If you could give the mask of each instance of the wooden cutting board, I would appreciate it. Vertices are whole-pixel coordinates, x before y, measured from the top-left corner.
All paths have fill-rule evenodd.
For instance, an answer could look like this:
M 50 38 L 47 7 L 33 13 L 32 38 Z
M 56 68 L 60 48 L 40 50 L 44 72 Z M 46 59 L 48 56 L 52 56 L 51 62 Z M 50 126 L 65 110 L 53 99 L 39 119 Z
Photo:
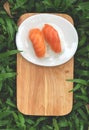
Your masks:
M 73 94 L 72 92 L 68 92 L 72 89 L 73 89 L 73 83 L 66 80 L 69 79 L 73 79 L 74 62 L 74 58 L 71 59 L 71 60 L 64 64 L 56 67 L 43 67 L 35 65 L 31 63 L 26 60 L 19 54 L 17 54 L 17 95 L 17 104 L 18 110 L 24 114 L 28 115 L 32 115 L 59 116 L 65 115 L 71 112 L 73 103 Z M 32 13 L 28 13 L 21 16 L 18 21 L 18 26 L 27 18 L 31 16 L 32 15 L 37 15 Z M 73 20 L 69 15 L 65 14 L 55 14 L 63 17 L 70 21 L 73 25 Z

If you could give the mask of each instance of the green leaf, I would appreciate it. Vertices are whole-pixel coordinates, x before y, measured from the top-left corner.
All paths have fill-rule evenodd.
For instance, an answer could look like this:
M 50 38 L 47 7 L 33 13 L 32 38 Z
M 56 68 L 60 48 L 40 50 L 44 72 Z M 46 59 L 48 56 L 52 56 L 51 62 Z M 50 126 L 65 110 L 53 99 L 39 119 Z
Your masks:
M 82 58 L 84 57 L 81 58 L 80 56 L 78 59 L 77 57 L 77 62 L 81 64 L 81 66 L 85 67 L 89 67 L 89 60 L 88 62 L 87 58 Z
M 81 39 L 79 43 L 79 47 L 81 47 L 86 43 L 87 37 L 86 35 L 82 34 L 83 36 L 82 35 Z M 78 52 L 79 54 L 79 51 Z
M 1 80 L 0 83 L 0 92 L 2 90 L 3 84 Z
M 46 130 L 48 127 L 48 130 L 53 130 L 53 127 L 48 125 L 46 125 Z M 45 130 L 45 129 L 44 128 L 44 130 Z
M 0 17 L 0 27 L 2 24 L 2 27 L 5 23 L 4 19 Z
M 18 113 L 18 118 L 20 122 L 21 126 L 24 126 L 25 122 L 24 116 L 20 113 Z
M 61 3 L 61 0 L 54 0 L 54 5 L 57 9 Z
M 34 126 L 34 127 L 38 126 L 41 122 L 46 120 L 48 118 L 44 117 L 39 117 L 36 122 Z
M 65 119 L 61 119 L 59 122 L 60 129 L 61 128 L 65 128 L 69 126 L 69 122 L 64 118 Z
M 14 72 L 10 73 L 4 73 L 0 74 L 0 80 L 4 80 L 8 78 L 15 77 L 16 75 L 16 73 Z
M 38 130 L 34 127 L 30 127 L 29 130 Z
M 7 125 L 9 122 L 9 120 L 2 120 L 4 121 L 0 121 L 0 127 L 3 126 L 3 127 Z M 3 130 L 2 128 L 1 130 Z
M 83 106 L 83 103 L 79 101 L 77 101 L 74 106 L 73 109 L 74 112 L 76 110 Z M 76 95 L 75 94 L 75 96 L 76 96 Z
M 81 99 L 80 100 L 88 102 L 88 97 L 83 95 L 75 95 L 76 100 L 77 99 Z
M 78 83 L 82 84 L 83 85 L 87 85 L 89 83 L 85 80 L 81 79 L 68 79 L 67 81 Z
M 28 118 L 27 120 L 26 118 L 26 122 L 31 125 L 34 125 L 35 123 L 32 119 Z
M 51 0 L 44 0 L 43 3 L 46 7 L 47 8 L 54 8 L 54 6 Z
M 78 55 L 80 55 L 81 53 L 81 55 L 85 53 L 87 54 L 88 51 L 89 53 L 89 45 L 86 45 L 86 47 L 84 47 L 80 49 L 79 48 Z
M 36 12 L 43 12 L 45 10 L 43 8 L 43 4 L 40 4 L 36 2 L 35 4 Z
M 74 124 L 75 123 L 76 130 L 79 130 L 80 124 L 79 125 L 80 120 L 77 116 L 76 114 L 75 116 L 74 116 L 76 120 L 75 120 Z
M 87 10 L 88 9 L 89 11 L 89 2 L 83 2 L 78 5 L 79 9 L 83 10 Z
M 24 117 L 20 112 L 16 113 L 14 111 L 13 116 L 16 123 L 16 126 L 18 126 L 18 128 L 25 130 L 26 128 Z
M 85 87 L 81 87 L 80 89 L 83 95 L 86 96 L 87 96 L 86 88 Z
M 87 115 L 85 113 L 82 109 L 79 109 L 77 110 L 83 120 L 84 119 L 86 121 L 88 121 Z
M 89 75 L 89 71 L 87 70 L 83 70 L 79 69 L 81 70 L 77 69 L 79 70 L 76 69 L 77 73 L 76 71 L 76 74 L 81 74 L 81 76 L 82 76 L 86 77 L 84 76 L 88 77 Z
M 13 114 L 14 121 L 17 123 L 18 121 L 18 114 L 17 116 L 16 112 L 11 113 Z
M 59 130 L 59 127 L 56 119 L 54 118 L 53 117 L 53 122 L 54 130 Z
M 16 2 L 13 9 L 15 10 L 18 9 L 22 7 L 22 9 L 24 5 L 27 1 L 28 0 L 23 0 L 19 1 L 21 0 L 16 0 Z
M 10 51 L 4 52 L 0 54 L 0 59 L 7 58 L 9 56 L 19 53 L 21 51 L 16 50 L 12 50 Z
M 11 115 L 12 113 L 12 111 L 0 111 L 0 120 L 3 119 L 7 118 L 6 117 Z
M 16 108 L 16 105 L 8 98 L 6 102 L 6 104 L 7 104 L 11 107 Z
M 65 0 L 64 4 L 65 2 L 65 8 L 69 8 L 67 7 L 72 6 L 72 3 L 76 1 L 74 0 L 70 1 L 72 0 Z
M 84 130 L 84 123 L 81 119 L 80 122 L 80 129 L 79 127 L 80 130 Z
M 6 24 L 6 28 L 8 33 L 9 39 L 13 40 L 15 31 L 13 27 L 13 21 L 9 18 L 7 16 L 5 20 Z
M 78 85 L 74 86 L 74 88 L 68 92 L 74 92 L 78 90 L 79 88 L 80 90 L 81 85 L 80 84 L 76 84 Z

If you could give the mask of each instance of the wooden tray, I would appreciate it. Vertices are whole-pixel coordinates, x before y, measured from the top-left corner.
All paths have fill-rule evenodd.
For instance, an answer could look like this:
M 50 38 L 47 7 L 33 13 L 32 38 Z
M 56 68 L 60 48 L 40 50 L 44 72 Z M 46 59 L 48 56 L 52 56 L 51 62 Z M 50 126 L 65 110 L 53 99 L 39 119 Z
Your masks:
M 26 60 L 19 54 L 17 56 L 17 74 L 18 72 L 17 79 L 17 106 L 20 112 L 27 115 L 35 115 L 56 116 L 60 116 L 68 114 L 72 110 L 73 98 L 73 94 L 72 92 L 68 92 L 72 89 L 73 89 L 73 83 L 71 82 L 65 81 L 68 79 L 72 79 L 73 77 L 74 62 L 74 58 L 71 59 L 71 60 L 64 64 L 56 67 L 43 67 L 35 65 L 31 63 Z M 18 21 L 18 26 L 27 18 L 31 16 L 32 15 L 36 15 L 32 13 L 28 13 L 21 16 Z M 55 14 L 63 17 L 70 21 L 73 25 L 73 21 L 72 19 L 69 15 L 65 14 Z

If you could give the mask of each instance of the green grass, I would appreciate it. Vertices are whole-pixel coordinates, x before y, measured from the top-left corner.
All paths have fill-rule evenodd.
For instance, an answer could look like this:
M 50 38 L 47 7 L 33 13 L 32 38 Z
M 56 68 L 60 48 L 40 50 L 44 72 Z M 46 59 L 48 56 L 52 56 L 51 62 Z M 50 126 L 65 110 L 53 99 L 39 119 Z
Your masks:
M 10 7 L 11 14 L 10 17 L 4 9 L 3 6 L 6 1 L 5 0 L 1 0 L 0 3 L 0 130 L 89 130 L 89 109 L 87 105 L 89 104 L 89 1 L 87 0 L 35 0 L 8 0 Z M 17 110 L 16 103 L 16 55 L 18 52 L 16 49 L 15 41 L 15 37 L 17 30 L 17 21 L 20 15 L 27 12 L 49 12 L 62 13 L 66 13 L 73 17 L 76 29 L 77 29 L 79 37 L 79 44 L 78 49 L 75 55 L 75 60 L 74 79 L 70 81 L 75 83 L 74 84 L 74 89 L 72 90 L 74 93 L 74 102 L 73 109 L 71 113 L 65 116 L 61 117 L 60 116 L 56 117 L 45 117 L 27 116 L 22 114 Z

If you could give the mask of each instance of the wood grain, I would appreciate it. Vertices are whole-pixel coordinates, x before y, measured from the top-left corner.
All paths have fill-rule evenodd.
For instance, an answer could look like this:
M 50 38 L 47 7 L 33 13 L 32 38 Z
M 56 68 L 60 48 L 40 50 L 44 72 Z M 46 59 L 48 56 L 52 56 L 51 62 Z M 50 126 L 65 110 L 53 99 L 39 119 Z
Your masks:
M 68 114 L 70 111 L 71 113 L 73 102 L 73 94 L 72 92 L 68 92 L 73 88 L 73 83 L 68 81 L 67 80 L 67 79 L 71 79 L 73 78 L 74 62 L 74 58 L 71 59 L 71 60 L 64 64 L 56 67 L 43 67 L 35 65 L 31 63 L 26 60 L 19 54 L 17 56 L 17 74 L 18 72 L 17 79 L 17 106 L 20 112 L 27 115 L 36 115 L 55 116 L 60 116 Z M 18 26 L 27 18 L 31 16 L 32 15 L 36 15 L 34 14 L 28 13 L 21 16 L 18 21 Z M 73 20 L 69 15 L 65 14 L 56 14 L 54 15 L 59 15 L 65 18 L 71 22 L 73 25 Z

